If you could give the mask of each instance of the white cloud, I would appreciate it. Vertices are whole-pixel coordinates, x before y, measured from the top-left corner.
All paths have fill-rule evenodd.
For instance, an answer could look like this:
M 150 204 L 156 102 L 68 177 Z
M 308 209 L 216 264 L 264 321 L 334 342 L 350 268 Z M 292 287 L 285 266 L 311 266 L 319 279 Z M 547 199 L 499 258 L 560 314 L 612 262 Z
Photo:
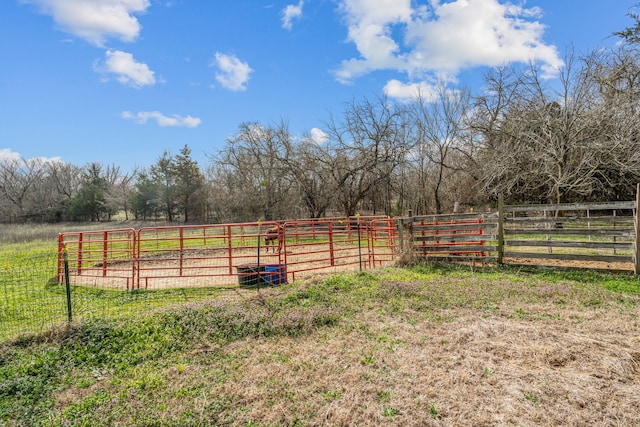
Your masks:
M 21 157 L 19 153 L 15 152 L 8 148 L 2 148 L 4 149 L 0 149 L 0 162 L 7 162 L 16 161 L 20 159 Z
M 545 44 L 542 38 L 545 28 L 537 19 L 541 14 L 540 8 L 526 8 L 507 2 L 501 3 L 497 0 L 457 0 L 451 1 L 431 0 L 429 4 L 412 8 L 410 0 L 341 0 L 341 10 L 348 26 L 348 41 L 354 43 L 361 56 L 343 61 L 335 74 L 337 80 L 346 83 L 360 76 L 376 70 L 394 70 L 405 73 L 411 78 L 432 74 L 446 74 L 455 76 L 462 69 L 480 66 L 493 66 L 514 61 L 526 63 L 537 60 L 548 77 L 563 65 L 555 46 Z
M 304 4 L 304 0 L 300 0 L 297 5 L 294 4 L 288 5 L 283 9 L 282 14 L 282 27 L 288 30 L 292 30 L 293 20 L 298 19 L 302 17 L 302 9 Z
M 436 92 L 434 86 L 426 82 L 410 83 L 404 83 L 392 78 L 384 87 L 383 90 L 387 96 L 403 100 L 410 100 L 415 99 L 419 96 L 426 101 L 434 100 L 436 96 Z
M 399 56 L 400 46 L 392 36 L 392 27 L 396 25 L 408 24 L 411 20 L 412 15 L 411 0 L 342 0 L 340 8 L 344 15 L 348 26 L 348 40 L 355 44 L 362 57 L 361 59 L 351 59 L 343 62 L 335 74 L 338 80 L 345 83 L 350 81 L 354 78 L 377 69 L 392 69 L 403 68 L 402 60 Z
M 23 159 L 20 153 L 12 151 L 10 148 L 4 148 L 0 150 L 0 163 L 7 163 L 24 161 L 29 162 L 36 162 L 46 164 L 59 163 L 63 163 L 59 156 L 49 158 L 43 157 L 34 157 L 27 159 Z
M 150 0 L 22 0 L 23 2 L 38 5 L 42 12 L 52 16 L 56 24 L 60 29 L 83 39 L 95 45 L 102 47 L 107 39 L 113 37 L 126 42 L 134 41 L 139 35 L 141 26 L 134 14 L 144 14 L 150 5 Z
M 129 111 L 125 111 L 121 113 L 121 117 L 128 120 L 132 120 L 139 124 L 144 124 L 149 120 L 155 120 L 158 125 L 162 127 L 184 127 L 195 128 L 201 124 L 201 119 L 190 116 L 183 117 L 178 115 L 167 116 L 157 111 L 133 113 Z
M 409 67 L 427 68 L 456 72 L 461 68 L 485 65 L 494 66 L 507 62 L 520 62 L 539 61 L 544 69 L 549 72 L 563 65 L 555 46 L 545 44 L 542 39 L 545 28 L 540 22 L 533 20 L 541 15 L 541 10 L 537 8 L 526 9 L 509 3 L 501 4 L 496 0 L 459 0 L 453 3 L 443 4 L 436 9 L 438 20 L 418 22 L 408 29 L 407 40 L 414 48 L 408 59 Z M 465 31 L 455 31 L 461 28 Z
M 140 87 L 154 85 L 156 82 L 155 74 L 146 64 L 138 62 L 134 59 L 132 54 L 126 52 L 109 50 L 105 52 L 105 59 L 104 64 L 95 66 L 96 71 L 104 73 L 115 74 L 118 81 L 123 84 L 139 88 Z
M 215 54 L 215 59 L 212 65 L 217 69 L 215 76 L 216 80 L 224 87 L 233 91 L 245 91 L 250 75 L 253 71 L 246 62 L 240 61 L 236 56 L 224 54 L 217 52 Z
M 328 140 L 330 138 L 329 137 L 325 132 L 318 128 L 312 128 L 310 132 L 310 136 L 311 140 L 317 144 L 321 144 Z

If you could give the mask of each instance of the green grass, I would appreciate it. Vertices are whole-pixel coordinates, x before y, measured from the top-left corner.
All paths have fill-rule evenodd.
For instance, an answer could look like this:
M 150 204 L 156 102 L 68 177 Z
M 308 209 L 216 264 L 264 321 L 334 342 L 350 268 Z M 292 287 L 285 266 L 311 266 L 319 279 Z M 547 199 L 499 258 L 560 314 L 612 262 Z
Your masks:
M 531 315 L 528 305 L 570 305 L 588 310 L 595 306 L 619 310 L 640 305 L 640 283 L 634 277 L 571 272 L 539 272 L 510 269 L 490 269 L 472 272 L 467 268 L 444 266 L 418 266 L 404 269 L 392 268 L 366 273 L 338 275 L 305 285 L 291 284 L 236 302 L 225 302 L 215 298 L 160 310 L 152 314 L 117 318 L 111 313 L 74 324 L 63 330 L 4 343 L 0 349 L 0 424 L 8 426 L 213 425 L 270 425 L 248 415 L 251 403 L 238 398 L 232 391 L 255 384 L 238 383 L 255 346 L 272 346 L 275 350 L 265 356 L 265 362 L 277 366 L 286 365 L 303 378 L 309 366 L 287 354 L 286 347 L 302 345 L 310 336 L 321 336 L 328 344 L 334 336 L 364 336 L 365 346 L 353 351 L 363 373 L 363 386 L 380 377 L 380 387 L 371 392 L 371 404 L 383 419 L 400 421 L 405 411 L 399 406 L 397 384 L 384 381 L 393 372 L 383 366 L 400 353 L 406 344 L 376 319 L 403 323 L 407 329 L 422 321 L 437 325 L 453 321 L 470 309 L 489 317 L 501 312 L 512 321 L 557 322 L 557 319 Z M 311 425 L 322 418 L 323 408 L 342 401 L 347 389 L 326 388 L 318 390 L 317 400 L 308 400 L 284 378 L 275 375 L 260 392 L 273 406 L 290 408 L 287 425 Z M 429 401 L 420 404 L 426 408 L 425 417 L 438 420 L 446 417 L 446 408 Z M 523 398 L 531 403 L 543 403 L 539 394 L 524 389 Z M 496 378 L 495 368 L 482 367 L 477 376 Z M 135 312 L 136 299 L 152 298 L 148 292 L 128 296 Z M 449 345 L 449 339 L 442 338 L 436 345 Z M 97 296 L 89 295 L 86 304 Z
M 55 247 L 49 242 L 45 243 L 36 241 L 22 244 L 14 244 L 6 245 L 0 256 L 0 337 L 1 341 L 26 333 L 42 332 L 53 326 L 63 324 L 67 321 L 69 316 L 66 287 L 63 280 L 58 284 L 58 262 Z M 212 288 L 178 288 L 154 290 L 143 289 L 124 291 L 120 289 L 97 288 L 93 286 L 70 285 L 72 319 L 77 320 L 98 316 L 115 318 L 136 316 L 143 312 L 148 312 L 158 308 L 191 301 L 197 301 L 217 295 L 226 291 L 218 287 Z
M 40 257 L 57 253 L 57 241 L 46 241 L 36 240 L 23 243 L 9 243 L 0 245 L 0 268 L 6 269 L 21 265 L 25 260 Z
M 91 411 L 119 400 L 119 394 L 132 390 L 143 392 L 157 392 L 168 380 L 156 373 L 153 367 L 171 360 L 175 362 L 189 357 L 186 353 L 203 341 L 223 345 L 248 337 L 297 336 L 318 328 L 332 325 L 338 321 L 340 311 L 326 306 L 302 307 L 282 301 L 265 306 L 251 304 L 227 305 L 211 301 L 207 303 L 189 304 L 176 309 L 135 319 L 93 319 L 79 324 L 56 336 L 44 335 L 3 345 L 0 358 L 0 419 L 7 425 L 50 425 L 72 420 L 73 425 L 110 425 L 118 411 L 104 418 Z M 104 390 L 90 395 L 81 401 L 68 406 L 56 414 L 51 414 L 53 395 L 58 389 L 71 386 L 86 389 L 97 383 L 102 376 L 112 377 L 123 389 L 116 394 Z
M 44 330 L 51 326 L 63 324 L 68 321 L 68 310 L 66 288 L 64 284 L 57 284 L 51 274 L 37 275 L 38 269 L 28 272 L 28 280 L 0 283 L 0 294 L 3 298 L 0 302 L 0 341 L 22 334 Z M 112 319 L 137 317 L 141 313 L 150 312 L 156 309 L 177 304 L 202 300 L 226 292 L 225 288 L 180 288 L 153 290 L 139 289 L 127 291 L 79 286 L 71 285 L 70 293 L 72 303 L 71 316 L 74 321 L 96 317 L 107 317 Z

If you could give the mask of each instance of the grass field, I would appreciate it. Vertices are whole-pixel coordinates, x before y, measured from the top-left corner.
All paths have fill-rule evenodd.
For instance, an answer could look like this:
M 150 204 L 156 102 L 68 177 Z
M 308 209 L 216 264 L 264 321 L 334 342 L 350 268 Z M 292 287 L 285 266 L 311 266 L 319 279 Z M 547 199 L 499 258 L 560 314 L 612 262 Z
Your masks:
M 154 314 L 121 318 L 94 318 L 57 332 L 5 343 L 0 346 L 0 424 L 8 426 L 371 426 L 529 426 L 550 425 L 579 426 L 640 425 L 640 281 L 632 276 L 524 270 L 419 265 L 319 278 L 259 291 L 233 290 L 208 299 L 157 310 Z

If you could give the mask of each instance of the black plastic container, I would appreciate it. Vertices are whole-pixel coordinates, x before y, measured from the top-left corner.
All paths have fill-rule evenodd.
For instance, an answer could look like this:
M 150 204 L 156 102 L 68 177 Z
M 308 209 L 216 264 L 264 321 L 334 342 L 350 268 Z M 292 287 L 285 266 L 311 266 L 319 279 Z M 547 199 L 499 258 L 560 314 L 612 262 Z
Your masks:
M 245 264 L 237 266 L 238 278 L 240 287 L 251 287 L 259 285 L 266 285 L 267 283 L 264 279 L 263 274 L 262 274 L 265 270 L 265 266 L 256 264 Z

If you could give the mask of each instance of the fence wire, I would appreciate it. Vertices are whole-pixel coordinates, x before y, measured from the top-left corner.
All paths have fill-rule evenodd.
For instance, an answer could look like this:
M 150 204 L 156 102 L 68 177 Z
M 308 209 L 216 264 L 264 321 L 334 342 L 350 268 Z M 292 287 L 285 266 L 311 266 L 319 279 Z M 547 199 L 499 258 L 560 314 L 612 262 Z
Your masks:
M 66 294 L 65 288 L 57 284 L 57 254 L 20 259 L 12 264 L 6 264 L 0 267 L 0 338 L 4 339 L 13 337 L 25 333 L 40 333 L 65 323 L 67 319 Z
M 210 288 L 194 287 L 154 290 L 134 290 L 106 289 L 99 284 L 87 281 L 81 285 L 70 284 L 69 289 L 70 305 L 67 298 L 67 286 L 64 280 L 58 284 L 58 254 L 54 253 L 50 255 L 17 259 L 14 264 L 7 264 L 0 266 L 0 342 L 21 337 L 48 332 L 66 326 L 70 320 L 77 321 L 90 318 L 133 318 L 143 313 L 178 304 L 200 300 L 211 297 L 233 299 L 246 298 L 249 293 L 257 290 L 234 289 L 233 293 L 223 288 Z
M 391 219 L 379 220 L 379 229 L 372 230 L 357 218 L 352 225 L 349 221 L 308 221 L 282 225 L 282 249 L 263 247 L 266 223 L 162 227 L 142 230 L 137 234 L 133 229 L 66 233 L 60 233 L 59 254 L 28 258 L 15 255 L 13 264 L 0 267 L 0 342 L 26 335 L 39 334 L 85 319 L 100 319 L 129 318 L 133 321 L 142 314 L 172 306 L 209 298 L 236 300 L 248 297 L 262 288 L 287 283 L 287 273 L 292 281 L 320 272 L 335 273 L 382 266 L 392 261 L 394 236 Z M 375 243 L 369 236 L 378 235 Z

